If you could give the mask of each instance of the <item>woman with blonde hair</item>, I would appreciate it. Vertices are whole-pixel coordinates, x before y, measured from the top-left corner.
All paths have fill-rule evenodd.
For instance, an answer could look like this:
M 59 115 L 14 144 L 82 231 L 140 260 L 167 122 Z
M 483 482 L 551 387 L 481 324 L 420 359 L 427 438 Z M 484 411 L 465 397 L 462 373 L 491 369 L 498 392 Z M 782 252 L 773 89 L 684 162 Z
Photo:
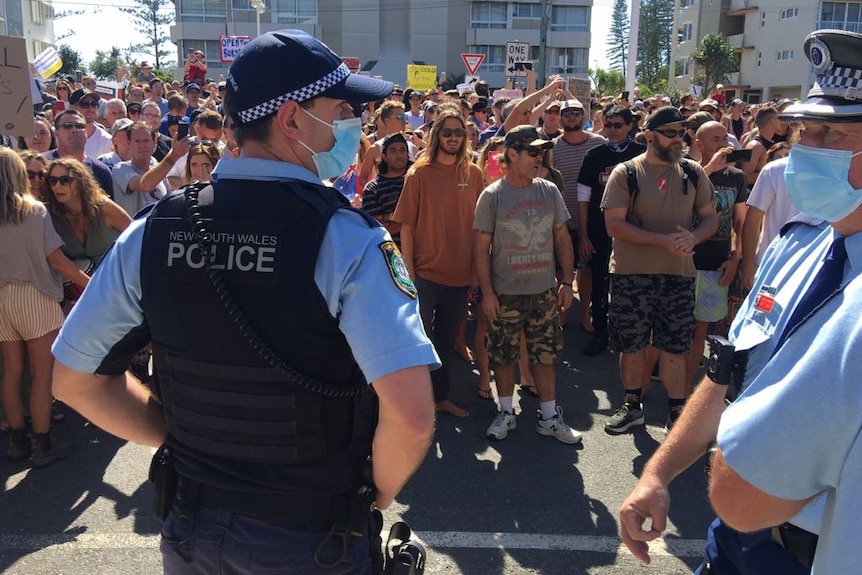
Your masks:
M 63 252 L 82 269 L 92 272 L 118 236 L 131 222 L 130 216 L 104 193 L 85 166 L 74 158 L 60 158 L 49 163 L 43 191 L 43 195 L 56 230 L 64 242 Z M 75 290 L 67 290 L 67 298 L 74 301 L 81 295 Z
M 63 321 L 63 315 L 59 305 L 63 295 L 59 274 L 82 287 L 87 285 L 89 278 L 77 269 L 62 252 L 62 241 L 54 229 L 45 206 L 31 194 L 26 165 L 16 152 L 0 147 L 0 245 L 16 248 L 0 250 L 0 347 L 4 358 L 2 385 L 0 392 L 7 419 L 9 438 L 7 456 L 10 461 L 19 461 L 29 457 L 35 467 L 42 467 L 69 455 L 74 447 L 69 443 L 55 443 L 50 434 L 52 401 L 51 388 L 53 361 L 50 348 Z M 27 357 L 31 376 L 30 409 L 32 432 L 28 438 L 23 405 L 23 375 Z
M 47 169 L 48 161 L 43 154 L 34 151 L 26 150 L 22 150 L 18 152 L 25 165 L 27 176 L 30 183 L 30 190 L 33 195 L 42 202 L 43 199 L 43 188 L 47 174 Z

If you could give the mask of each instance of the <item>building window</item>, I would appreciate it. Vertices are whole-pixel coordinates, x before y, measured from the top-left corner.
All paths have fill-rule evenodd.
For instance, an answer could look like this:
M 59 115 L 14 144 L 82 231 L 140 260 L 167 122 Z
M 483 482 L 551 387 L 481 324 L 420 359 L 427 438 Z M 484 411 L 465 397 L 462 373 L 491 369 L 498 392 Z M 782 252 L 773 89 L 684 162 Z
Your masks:
M 763 28 L 765 27 L 766 23 L 766 12 L 764 11 L 765 12 L 761 12 L 761 16 L 760 27 Z
M 318 17 L 318 9 L 317 0 L 273 0 L 275 8 L 273 9 L 276 14 L 275 19 L 280 23 L 296 24 L 316 21 Z
M 41 0 L 30 0 L 30 4 L 31 22 L 37 25 L 43 25 L 45 22 L 45 16 L 43 10 L 43 5 Z
M 220 44 L 218 40 L 184 40 L 181 42 L 182 54 L 187 54 L 189 50 L 199 50 L 203 52 L 205 56 L 208 65 L 217 65 L 220 61 L 221 54 L 220 49 Z
M 681 0 L 681 8 L 684 8 L 692 6 L 695 4 L 695 0 Z
M 250 3 L 250 0 L 231 0 L 231 10 L 235 11 L 248 10 L 252 10 L 253 8 Z
M 485 58 L 482 64 L 482 70 L 489 72 L 503 72 L 506 60 L 505 57 L 505 46 L 499 45 L 474 45 L 469 47 L 470 53 L 484 54 Z
M 798 8 L 788 8 L 780 10 L 780 19 L 785 20 L 795 18 L 798 16 Z
M 585 74 L 587 71 L 587 59 L 588 49 L 584 48 L 551 48 L 548 65 L 550 74 Z
M 179 0 L 179 11 L 180 15 L 179 20 L 189 22 L 214 22 L 226 20 L 226 0 Z
M 588 8 L 584 6 L 553 6 L 551 20 L 551 31 L 569 32 L 588 31 Z
M 761 65 L 762 56 L 762 52 L 757 51 L 756 62 L 756 67 L 758 67 L 758 69 Z
M 523 3 L 515 3 L 514 6 L 513 17 L 523 19 L 541 19 L 542 16 L 541 11 L 541 4 Z
M 820 17 L 818 28 L 825 29 L 824 28 L 845 30 L 853 32 L 862 32 L 862 2 L 822 2 Z
M 794 50 L 782 50 L 776 52 L 776 61 L 786 61 L 793 60 L 794 56 Z
M 484 28 L 505 29 L 508 25 L 508 4 L 504 2 L 475 2 L 471 4 L 471 28 Z
M 742 98 L 746 103 L 751 104 L 760 104 L 762 100 L 762 90 L 744 90 L 743 93 Z
M 684 23 L 680 29 L 678 41 L 681 43 L 691 41 L 693 37 L 693 23 Z
M 691 74 L 691 58 L 684 58 L 676 61 L 676 71 L 675 75 L 678 77 L 681 76 L 687 76 Z

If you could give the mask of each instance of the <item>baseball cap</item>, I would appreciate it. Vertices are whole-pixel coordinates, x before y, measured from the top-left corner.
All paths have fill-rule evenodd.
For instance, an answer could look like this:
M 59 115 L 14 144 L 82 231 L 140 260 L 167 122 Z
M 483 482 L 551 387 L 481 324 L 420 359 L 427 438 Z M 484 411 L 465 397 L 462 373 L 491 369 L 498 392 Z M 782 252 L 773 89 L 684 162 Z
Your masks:
M 699 110 L 705 107 L 712 107 L 716 110 L 720 109 L 719 108 L 719 103 L 715 100 L 711 98 L 708 98 L 702 101 L 701 101 L 698 107 Z
M 693 130 L 696 132 L 700 127 L 706 123 L 714 120 L 713 116 L 708 112 L 704 111 L 693 113 L 684 123 L 685 127 Z
M 545 108 L 548 109 L 554 108 L 561 109 L 562 103 L 562 102 L 558 100 L 554 100 Z
M 577 109 L 584 110 L 583 104 L 577 99 L 571 99 L 563 101 L 560 107 L 562 111 L 569 109 Z
M 431 108 L 437 107 L 438 104 L 434 101 L 428 100 L 422 106 L 422 110 L 425 111 L 429 110 Z
M 76 105 L 83 99 L 89 96 L 92 100 L 97 101 L 100 99 L 99 95 L 92 91 L 84 88 L 73 91 L 69 98 L 69 103 L 72 105 Z
M 734 106 L 745 103 L 739 98 L 736 98 L 731 101 L 731 106 Z
M 193 82 L 188 84 L 185 87 L 185 92 L 187 93 L 192 90 L 196 90 L 200 92 L 202 92 L 202 90 L 200 86 L 196 83 Z
M 133 120 L 126 118 L 121 118 L 116 120 L 110 130 L 111 137 L 112 136 L 134 124 Z
M 139 66 L 139 68 L 143 69 L 144 68 L 152 68 L 152 65 L 147 61 L 142 61 Z
M 134 113 L 141 113 L 142 109 L 142 104 L 137 102 L 132 102 L 127 105 L 127 111 L 129 114 Z
M 505 136 L 504 144 L 506 148 L 521 149 L 526 149 L 530 147 L 552 148 L 554 144 L 549 140 L 541 139 L 536 128 L 530 125 L 520 125 L 509 131 Z
M 471 113 L 482 112 L 488 112 L 487 106 L 487 102 L 481 99 L 473 105 L 471 109 Z
M 397 132 L 386 137 L 383 142 L 382 146 L 382 150 L 385 151 L 389 145 L 397 142 L 401 142 L 407 145 L 407 141 L 403 134 Z
M 263 34 L 254 39 L 243 48 L 230 67 L 227 79 L 227 96 L 238 111 L 235 121 L 244 124 L 273 115 L 287 101 L 303 102 L 318 97 L 326 97 L 358 103 L 382 99 L 394 90 L 391 82 L 351 73 L 339 56 L 318 40 L 301 30 L 282 30 Z M 291 72 L 274 74 L 272 70 L 281 70 L 288 66 Z M 270 78 L 265 82 L 261 82 L 261 78 Z
M 652 130 L 665 126 L 665 125 L 677 123 L 681 124 L 685 121 L 680 110 L 672 106 L 666 106 L 658 109 L 650 114 L 647 118 L 645 124 L 645 129 Z

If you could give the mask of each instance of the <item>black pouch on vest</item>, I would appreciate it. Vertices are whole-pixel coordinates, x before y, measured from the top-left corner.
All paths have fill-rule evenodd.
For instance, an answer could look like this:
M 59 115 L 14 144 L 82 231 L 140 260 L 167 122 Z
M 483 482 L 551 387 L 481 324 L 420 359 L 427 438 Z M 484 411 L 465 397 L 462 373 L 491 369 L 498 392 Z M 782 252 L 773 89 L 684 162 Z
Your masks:
M 162 445 L 155 454 L 152 460 L 149 471 L 149 481 L 154 485 L 154 515 L 163 521 L 166 519 L 176 495 L 177 489 L 178 476 L 175 468 L 172 454 L 166 445 Z

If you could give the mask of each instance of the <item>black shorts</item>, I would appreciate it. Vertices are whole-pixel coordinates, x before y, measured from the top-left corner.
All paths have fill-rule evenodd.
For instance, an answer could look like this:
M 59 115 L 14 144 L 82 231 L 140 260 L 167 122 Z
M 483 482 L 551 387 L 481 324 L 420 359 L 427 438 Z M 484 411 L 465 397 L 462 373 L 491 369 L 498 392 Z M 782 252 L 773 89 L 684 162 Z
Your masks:
M 610 274 L 610 300 L 608 314 L 610 345 L 612 349 L 622 353 L 633 353 L 641 350 L 651 343 L 655 347 L 670 354 L 685 355 L 690 351 L 695 319 L 695 278 L 658 274 L 653 275 L 641 274 L 624 275 Z

